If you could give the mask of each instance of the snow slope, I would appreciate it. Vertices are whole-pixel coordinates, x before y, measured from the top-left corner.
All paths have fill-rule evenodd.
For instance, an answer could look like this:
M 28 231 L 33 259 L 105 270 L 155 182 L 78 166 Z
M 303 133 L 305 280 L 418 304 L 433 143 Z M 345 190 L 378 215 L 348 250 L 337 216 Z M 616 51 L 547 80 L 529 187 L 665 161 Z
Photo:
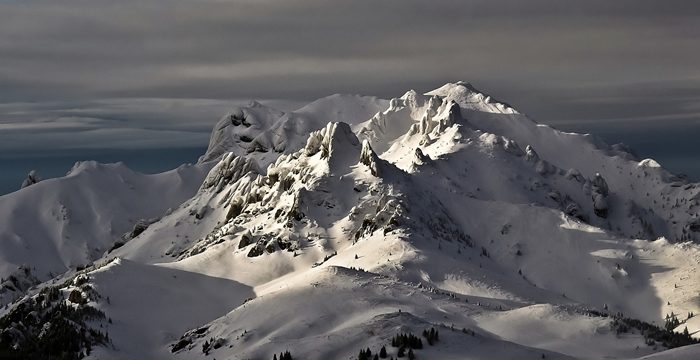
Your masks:
M 700 311 L 698 187 L 666 172 L 651 160 L 639 161 L 620 146 L 609 146 L 588 135 L 568 134 L 536 123 L 510 107 L 460 81 L 421 95 L 413 90 L 391 100 L 342 95 L 326 97 L 288 114 L 255 103 L 226 115 L 216 127 L 203 161 L 217 160 L 194 194 L 174 205 L 172 210 L 83 272 L 102 298 L 89 303 L 114 320 L 107 328 L 112 344 L 92 351 L 91 358 L 266 359 L 288 350 L 299 359 L 356 359 L 361 348 L 377 353 L 383 345 L 393 357 L 399 349 L 390 345 L 392 336 L 410 332 L 422 338 L 425 346 L 414 351 L 417 359 L 587 359 L 694 358 L 700 356 L 696 345 L 665 351 L 671 343 L 641 330 L 638 320 L 663 327 L 666 314 L 678 314 L 677 338 L 687 326 L 690 336 L 700 337 L 700 321 L 685 315 Z M 440 340 L 429 346 L 423 330 L 439 329 Z
M 23 272 L 17 269 L 21 266 L 30 269 L 32 276 L 42 280 L 46 280 L 69 269 L 84 266 L 99 258 L 137 224 L 139 220 L 157 218 L 165 214 L 168 209 L 177 206 L 195 192 L 211 165 L 184 165 L 174 170 L 159 174 L 149 175 L 133 172 L 121 163 L 111 164 L 100 164 L 93 162 L 84 162 L 76 164 L 65 177 L 45 180 L 23 189 L 0 197 L 0 276 L 5 279 L 12 275 L 20 277 Z M 18 292 L 5 288 L 0 293 L 0 305 L 16 296 Z
M 95 289 L 104 297 L 110 299 L 108 303 L 102 303 L 100 309 L 108 313 L 113 321 L 110 327 L 110 335 L 113 339 L 113 349 L 103 348 L 96 351 L 96 358 L 113 356 L 119 358 L 156 358 L 163 351 L 162 347 L 191 328 L 210 321 L 232 308 L 237 307 L 254 295 L 250 288 L 227 279 L 209 277 L 201 274 L 152 265 L 141 264 L 125 260 L 117 260 L 91 273 L 91 280 L 95 285 Z

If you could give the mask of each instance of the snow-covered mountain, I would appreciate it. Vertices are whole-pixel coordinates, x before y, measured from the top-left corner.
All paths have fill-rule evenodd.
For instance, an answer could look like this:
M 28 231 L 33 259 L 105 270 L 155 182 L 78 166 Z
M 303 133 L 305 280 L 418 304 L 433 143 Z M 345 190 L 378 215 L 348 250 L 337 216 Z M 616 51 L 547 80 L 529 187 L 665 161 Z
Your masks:
M 105 252 L 123 242 L 166 213 L 169 208 L 175 208 L 195 193 L 212 164 L 185 165 L 168 172 L 152 175 L 136 173 L 121 163 L 111 164 L 99 164 L 95 162 L 81 162 L 76 164 L 65 177 L 38 182 L 21 190 L 0 197 L 0 302 L 1 306 L 21 295 L 29 287 L 72 269 L 82 268 L 103 256 Z
M 0 354 L 38 354 L 64 316 L 80 340 L 73 348 L 94 358 L 273 359 L 288 351 L 294 359 L 371 359 L 381 355 L 425 359 L 621 358 L 686 359 L 699 356 L 700 324 L 694 316 L 700 306 L 699 186 L 670 174 L 650 159 L 640 161 L 622 146 L 609 146 L 589 135 L 565 133 L 540 124 L 461 81 L 424 94 L 412 91 L 391 100 L 335 94 L 287 114 L 255 102 L 226 114 L 215 127 L 208 149 L 198 165 L 178 169 L 179 187 L 172 172 L 145 178 L 114 165 L 92 165 L 78 182 L 74 171 L 66 178 L 44 181 L 0 199 L 0 211 L 8 213 L 0 240 L 3 249 L 0 269 L 31 285 L 13 287 L 26 296 L 0 311 Z M 80 220 L 66 223 L 36 214 L 41 234 L 18 235 L 26 213 L 53 214 L 43 204 L 65 204 Z M 58 272 L 96 260 L 80 272 L 70 271 L 42 284 L 44 271 Z M 116 190 L 140 180 L 132 198 Z M 32 244 L 51 244 L 51 252 L 38 250 Z M 200 185 L 195 194 L 190 185 L 195 179 Z M 28 256 L 39 253 L 42 260 L 32 261 Z M 134 227 L 135 219 L 149 219 Z

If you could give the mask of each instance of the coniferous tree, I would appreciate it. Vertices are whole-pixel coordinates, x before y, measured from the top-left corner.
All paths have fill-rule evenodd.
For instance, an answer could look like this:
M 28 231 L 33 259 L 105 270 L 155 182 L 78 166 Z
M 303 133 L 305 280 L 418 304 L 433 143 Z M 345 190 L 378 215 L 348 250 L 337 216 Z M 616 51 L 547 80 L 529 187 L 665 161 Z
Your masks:
M 412 349 L 409 349 L 408 354 L 408 359 L 411 360 L 415 360 L 415 356 Z
M 387 352 L 385 346 L 382 346 L 381 350 L 380 348 L 379 356 L 380 358 L 385 359 L 387 356 Z
M 392 338 L 392 347 L 402 347 L 416 349 L 422 349 L 423 347 L 422 340 L 418 337 L 411 333 L 400 333 Z
M 358 360 L 368 360 L 364 349 L 361 349 L 358 356 Z
M 427 340 L 429 345 L 433 346 L 435 342 L 439 341 L 438 332 L 434 329 L 436 328 L 432 328 L 428 331 L 429 330 L 424 330 L 423 335 Z M 422 348 L 422 343 L 421 346 Z
M 670 315 L 671 316 L 667 315 L 666 314 L 665 325 L 666 330 L 671 331 L 680 325 L 680 319 L 679 321 L 677 317 L 672 311 Z

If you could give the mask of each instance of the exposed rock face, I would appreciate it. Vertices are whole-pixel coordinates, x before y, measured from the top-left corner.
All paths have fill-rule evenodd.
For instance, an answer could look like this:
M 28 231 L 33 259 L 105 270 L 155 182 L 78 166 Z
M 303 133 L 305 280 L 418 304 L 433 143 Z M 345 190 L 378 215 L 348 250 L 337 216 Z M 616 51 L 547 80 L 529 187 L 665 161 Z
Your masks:
M 38 174 L 39 173 L 35 170 L 31 170 L 28 174 L 26 179 L 22 182 L 21 187 L 21 188 L 25 188 L 34 184 L 38 183 L 41 179 Z
M 379 175 L 378 165 L 379 159 L 377 155 L 373 150 L 368 140 L 364 140 L 362 144 L 362 149 L 360 157 L 360 163 L 365 165 L 369 168 L 372 175 L 377 176 Z M 420 148 L 417 148 L 417 151 L 420 151 Z
M 259 137 L 265 130 L 270 128 L 274 123 L 284 115 L 284 112 L 276 110 L 253 101 L 247 106 L 234 108 L 232 111 L 221 118 L 213 130 L 208 148 L 205 154 L 200 158 L 200 162 L 205 162 L 214 160 L 219 158 L 227 152 L 233 152 L 238 155 L 259 151 L 266 151 L 270 144 Z
M 329 168 L 332 172 L 337 169 L 341 169 L 356 161 L 360 155 L 360 144 L 358 139 L 348 124 L 344 123 L 329 123 L 324 129 L 311 133 L 307 141 L 303 152 L 308 156 L 312 156 L 321 151 L 321 158 L 327 160 Z
M 597 216 L 603 218 L 607 218 L 608 214 L 608 203 L 607 198 L 609 193 L 609 189 L 607 183 L 603 177 L 597 172 L 592 182 L 591 187 L 591 195 L 593 202 L 594 211 Z
M 700 232 L 700 219 L 696 219 L 696 220 L 689 222 L 687 226 L 688 230 L 694 232 Z
M 417 147 L 414 154 L 413 164 L 418 165 L 422 165 L 430 161 L 430 158 L 423 153 L 420 147 Z
M 609 190 L 607 183 L 600 173 L 596 173 L 594 180 L 593 178 L 592 187 L 592 191 L 595 192 L 602 194 L 604 196 L 608 196 Z
M 140 219 L 140 220 L 136 222 L 131 232 L 128 234 L 130 239 L 132 239 L 136 237 L 145 231 L 153 222 L 157 221 L 157 219 L 153 219 L 149 220 L 145 219 Z
M 593 201 L 594 211 L 597 216 L 603 218 L 607 218 L 608 214 L 608 203 L 606 199 L 606 197 L 601 194 L 595 194 L 593 197 Z
M 233 153 L 229 152 L 224 154 L 221 160 L 210 172 L 202 185 L 202 189 L 207 189 L 214 188 L 215 192 L 220 192 L 224 187 L 226 185 L 233 183 L 250 172 L 259 173 L 258 167 L 254 160 L 245 157 L 237 156 Z

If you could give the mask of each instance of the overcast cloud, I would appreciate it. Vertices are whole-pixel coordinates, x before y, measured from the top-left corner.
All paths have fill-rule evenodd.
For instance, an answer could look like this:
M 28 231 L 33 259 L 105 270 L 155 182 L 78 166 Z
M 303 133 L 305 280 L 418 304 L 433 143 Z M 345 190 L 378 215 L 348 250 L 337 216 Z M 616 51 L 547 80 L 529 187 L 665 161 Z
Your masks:
M 255 99 L 267 99 L 288 107 L 339 91 L 388 97 L 399 96 L 409 88 L 425 92 L 448 81 L 464 80 L 510 103 L 540 122 L 584 130 L 647 132 L 671 129 L 685 133 L 700 130 L 700 3 L 696 1 L 592 0 L 585 1 L 539 0 L 428 1 L 200 0 L 13 0 L 0 0 L 0 152 L 21 151 L 29 146 L 50 149 L 58 147 L 150 147 L 191 146 L 206 142 L 210 128 L 229 104 Z

